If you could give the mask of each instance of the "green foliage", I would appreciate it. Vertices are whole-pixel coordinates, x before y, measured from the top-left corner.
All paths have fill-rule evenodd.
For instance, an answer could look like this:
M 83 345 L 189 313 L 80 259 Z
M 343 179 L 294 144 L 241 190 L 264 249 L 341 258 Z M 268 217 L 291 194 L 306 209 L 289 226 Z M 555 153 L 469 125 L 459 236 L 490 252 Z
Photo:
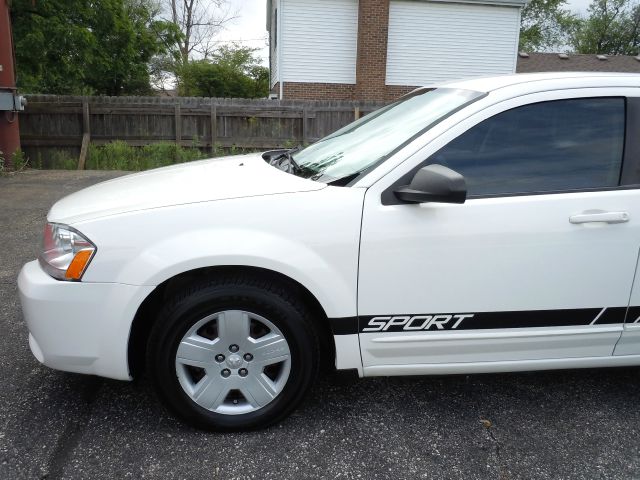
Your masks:
M 640 51 L 640 5 L 633 0 L 593 0 L 588 9 L 588 16 L 579 20 L 575 25 L 571 37 L 571 44 L 577 53 L 619 55 L 638 55 Z
M 219 144 L 215 145 L 212 153 L 199 150 L 195 145 L 191 147 L 182 147 L 170 142 L 162 142 L 151 144 L 141 147 L 132 147 L 121 141 L 115 141 L 102 145 L 90 145 L 87 153 L 86 170 L 112 170 L 139 171 L 215 157 L 252 153 L 260 151 L 254 148 L 233 146 L 224 148 Z M 68 151 L 62 150 L 52 150 L 46 156 L 46 161 L 42 158 L 42 154 L 38 153 L 32 163 L 34 169 L 55 169 L 76 170 L 78 163 L 78 157 Z M 0 173 L 2 170 L 2 156 L 0 151 Z
M 24 170 L 28 164 L 28 160 L 26 156 L 22 150 L 18 148 L 14 153 L 11 158 L 12 168 L 8 168 L 6 160 L 5 155 L 1 150 L 0 153 L 0 173 L 11 173 L 12 171 L 17 172 Z
M 561 49 L 567 45 L 569 33 L 578 19 L 566 9 L 567 0 L 532 0 L 522 9 L 519 49 L 525 51 L 545 51 Z
M 20 171 L 24 169 L 28 166 L 28 159 L 24 153 L 21 149 L 17 149 L 13 154 L 12 159 L 13 167 L 15 171 Z
M 269 72 L 268 68 L 261 66 L 255 55 L 255 49 L 234 45 L 221 47 L 211 60 L 202 60 L 192 61 L 179 68 L 179 82 L 178 87 L 180 95 L 189 96 L 220 97 L 251 98 L 267 97 L 269 90 Z
M 126 170 L 139 171 L 206 158 L 210 156 L 195 148 L 186 148 L 167 142 L 152 144 L 141 147 L 132 147 L 121 141 L 116 141 L 100 146 L 90 145 L 87 158 L 86 168 L 100 170 Z
M 67 152 L 63 150 L 53 150 L 48 156 L 48 162 L 44 163 L 41 157 L 38 158 L 36 162 L 36 167 L 42 168 L 43 165 L 47 165 L 48 169 L 56 169 L 73 170 L 77 169 L 78 162 L 78 158 L 76 156 L 72 156 Z
M 18 86 L 28 93 L 87 94 L 122 95 L 122 94 L 150 94 L 149 63 L 154 56 L 167 52 L 180 38 L 179 30 L 169 22 L 156 20 L 157 13 L 151 0 L 94 0 L 90 2 L 78 0 L 12 0 L 11 6 L 18 78 Z

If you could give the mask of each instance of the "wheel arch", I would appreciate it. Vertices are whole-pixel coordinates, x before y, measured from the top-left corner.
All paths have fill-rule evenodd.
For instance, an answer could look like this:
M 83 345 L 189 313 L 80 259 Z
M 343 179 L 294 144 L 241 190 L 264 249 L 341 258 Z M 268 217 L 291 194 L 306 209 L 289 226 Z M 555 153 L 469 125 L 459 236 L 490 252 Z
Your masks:
M 133 320 L 128 341 L 127 354 L 127 359 L 130 375 L 134 378 L 140 377 L 145 368 L 145 357 L 148 335 L 156 319 L 156 314 L 166 299 L 185 286 L 195 281 L 228 274 L 244 274 L 257 278 L 266 278 L 296 290 L 297 294 L 309 310 L 320 342 L 321 355 L 321 365 L 323 369 L 330 369 L 335 367 L 336 347 L 330 321 L 322 305 L 313 293 L 301 283 L 280 272 L 259 267 L 235 265 L 205 267 L 187 271 L 177 274 L 161 283 L 147 296 L 138 309 Z

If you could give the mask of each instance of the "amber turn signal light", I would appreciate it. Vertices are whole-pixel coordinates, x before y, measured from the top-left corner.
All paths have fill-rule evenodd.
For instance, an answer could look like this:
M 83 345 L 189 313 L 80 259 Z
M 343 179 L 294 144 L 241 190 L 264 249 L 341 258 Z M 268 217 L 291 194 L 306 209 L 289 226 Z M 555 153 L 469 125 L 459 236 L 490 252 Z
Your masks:
M 89 249 L 78 251 L 74 257 L 66 271 L 65 278 L 72 280 L 78 280 L 81 278 L 93 255 L 94 251 Z

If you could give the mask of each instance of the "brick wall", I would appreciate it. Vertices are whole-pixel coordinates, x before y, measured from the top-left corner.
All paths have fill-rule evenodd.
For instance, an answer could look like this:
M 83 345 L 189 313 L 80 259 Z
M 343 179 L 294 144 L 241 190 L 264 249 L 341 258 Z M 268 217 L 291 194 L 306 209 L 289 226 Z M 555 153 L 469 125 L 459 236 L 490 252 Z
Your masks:
M 358 45 L 356 71 L 356 79 L 355 100 L 375 100 L 386 99 L 387 91 L 385 83 L 386 72 L 387 47 L 389 12 L 389 0 L 359 0 L 358 25 Z
M 285 82 L 283 92 L 284 99 L 307 100 L 354 100 L 354 91 L 355 85 L 350 84 L 316 83 Z M 277 83 L 272 91 L 275 93 L 279 93 L 279 83 Z
M 366 98 L 358 98 L 356 92 L 356 85 L 350 84 L 335 84 L 313 83 L 291 82 L 285 82 L 284 87 L 284 99 L 299 100 L 358 100 L 381 101 L 391 102 L 419 87 L 415 86 L 406 86 L 386 85 L 381 93 L 377 93 Z M 271 89 L 271 93 L 279 94 L 279 82 Z
M 404 95 L 418 88 L 418 86 L 406 86 L 390 85 L 386 85 L 386 92 L 385 101 L 391 101 L 395 100 Z

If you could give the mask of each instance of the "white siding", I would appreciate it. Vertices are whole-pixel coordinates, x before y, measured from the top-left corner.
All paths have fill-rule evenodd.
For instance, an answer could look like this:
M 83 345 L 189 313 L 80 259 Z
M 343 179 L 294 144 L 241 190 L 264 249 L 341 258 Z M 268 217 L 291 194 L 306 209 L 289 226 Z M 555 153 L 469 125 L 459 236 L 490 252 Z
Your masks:
M 281 39 L 280 52 L 282 56 L 281 67 L 281 78 L 285 82 L 349 83 L 354 85 L 356 78 L 358 0 L 281 0 L 279 14 L 281 18 Z
M 507 74 L 515 72 L 520 13 L 518 7 L 435 2 L 391 0 L 390 13 L 386 81 L 390 85 L 401 85 L 420 86 L 453 79 L 486 75 Z
M 270 33 L 269 37 L 270 53 L 270 70 L 271 88 L 279 81 L 278 74 L 278 56 L 280 48 L 279 41 L 277 37 L 280 33 L 280 25 L 276 25 L 276 22 L 280 22 L 280 15 L 279 0 L 273 0 L 271 5 L 270 20 Z

